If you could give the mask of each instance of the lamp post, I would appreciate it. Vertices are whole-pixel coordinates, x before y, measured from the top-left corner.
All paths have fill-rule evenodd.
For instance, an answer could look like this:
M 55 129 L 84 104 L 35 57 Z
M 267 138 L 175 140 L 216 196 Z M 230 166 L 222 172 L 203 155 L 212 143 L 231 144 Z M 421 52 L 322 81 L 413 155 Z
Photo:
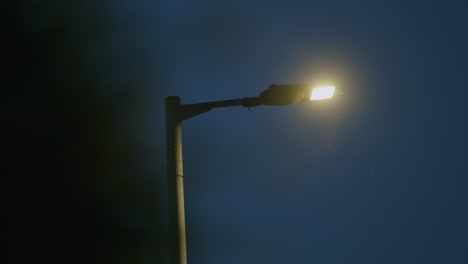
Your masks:
M 214 108 L 229 107 L 234 106 L 253 107 L 261 105 L 283 105 L 292 104 L 314 100 L 328 99 L 332 97 L 334 92 L 335 87 L 321 87 L 311 89 L 310 85 L 298 84 L 278 85 L 272 84 L 268 89 L 264 91 L 257 97 L 250 97 L 239 99 L 201 103 L 182 105 L 179 97 L 175 96 L 165 97 L 165 103 L 166 125 L 166 142 L 167 168 L 169 211 L 171 250 L 171 264 L 187 264 L 184 197 L 183 176 L 182 133 L 181 125 L 182 121 L 206 112 Z

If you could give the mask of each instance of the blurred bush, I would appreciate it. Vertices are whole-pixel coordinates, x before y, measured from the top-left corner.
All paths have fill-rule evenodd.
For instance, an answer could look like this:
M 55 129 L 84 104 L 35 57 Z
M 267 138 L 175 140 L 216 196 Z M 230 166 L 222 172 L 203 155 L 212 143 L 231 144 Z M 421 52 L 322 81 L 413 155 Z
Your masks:
M 83 44 L 91 43 L 106 33 L 105 17 L 85 1 L 17 1 L 3 4 L 2 18 L 6 27 L 4 63 L 7 69 L 2 87 L 3 151 L 5 157 L 2 166 L 8 196 L 5 215 L 8 220 L 6 239 L 9 253 L 7 257 L 14 263 L 108 263 L 157 263 L 164 258 L 163 244 L 165 233 L 161 219 L 160 187 L 157 178 L 147 174 L 153 170 L 143 167 L 141 160 L 145 158 L 132 138 L 132 128 L 128 121 L 130 112 L 133 118 L 144 114 L 137 106 L 142 101 L 143 93 L 139 86 L 110 89 L 104 84 L 109 83 L 120 74 L 109 69 L 104 75 L 99 67 L 90 67 L 94 58 L 82 56 L 89 47 Z

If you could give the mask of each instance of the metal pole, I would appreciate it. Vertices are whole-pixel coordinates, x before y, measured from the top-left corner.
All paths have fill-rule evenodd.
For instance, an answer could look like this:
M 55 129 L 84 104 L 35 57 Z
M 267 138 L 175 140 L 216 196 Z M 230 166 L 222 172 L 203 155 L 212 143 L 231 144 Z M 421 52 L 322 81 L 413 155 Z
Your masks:
M 185 219 L 184 198 L 183 169 L 182 146 L 182 130 L 181 125 L 182 121 L 210 110 L 216 108 L 242 105 L 245 107 L 253 107 L 263 104 L 261 98 L 255 97 L 195 104 L 185 105 L 181 105 L 179 97 L 175 96 L 165 97 L 166 131 L 167 172 L 168 189 L 169 211 L 170 238 L 171 248 L 171 264 L 187 264 Z
M 181 117 L 181 109 L 180 98 L 176 96 L 172 96 L 165 99 L 166 122 L 167 174 L 169 203 L 169 211 L 171 250 L 171 264 L 187 264 L 186 249 L 186 242 L 185 219 L 183 180 L 182 140 Z

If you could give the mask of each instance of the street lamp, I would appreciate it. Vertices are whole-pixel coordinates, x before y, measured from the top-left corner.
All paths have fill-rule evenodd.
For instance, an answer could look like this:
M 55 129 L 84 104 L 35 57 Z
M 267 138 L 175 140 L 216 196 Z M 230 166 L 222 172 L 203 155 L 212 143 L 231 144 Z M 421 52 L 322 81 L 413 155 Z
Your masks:
M 319 100 L 331 98 L 335 88 L 331 86 L 325 87 L 312 88 L 308 85 L 300 84 L 277 85 L 273 84 L 266 90 L 260 93 L 259 97 L 250 97 L 239 99 L 201 103 L 182 105 L 179 97 L 175 96 L 165 97 L 167 163 L 170 233 L 171 245 L 171 260 L 172 264 L 186 264 L 186 243 L 183 174 L 182 141 L 182 134 L 181 125 L 182 121 L 206 112 L 214 108 L 227 107 L 234 106 L 253 107 L 261 105 L 285 105 L 292 104 L 314 100 Z

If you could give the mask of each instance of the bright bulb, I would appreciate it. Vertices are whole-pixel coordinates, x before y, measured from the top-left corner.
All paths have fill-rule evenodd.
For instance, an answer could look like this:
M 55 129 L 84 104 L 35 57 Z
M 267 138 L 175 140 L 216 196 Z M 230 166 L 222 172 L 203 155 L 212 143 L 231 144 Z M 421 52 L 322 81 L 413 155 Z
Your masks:
M 332 97 L 334 93 L 335 88 L 334 86 L 331 86 L 327 87 L 322 87 L 314 88 L 312 91 L 311 95 L 310 100 L 319 100 L 328 99 Z

